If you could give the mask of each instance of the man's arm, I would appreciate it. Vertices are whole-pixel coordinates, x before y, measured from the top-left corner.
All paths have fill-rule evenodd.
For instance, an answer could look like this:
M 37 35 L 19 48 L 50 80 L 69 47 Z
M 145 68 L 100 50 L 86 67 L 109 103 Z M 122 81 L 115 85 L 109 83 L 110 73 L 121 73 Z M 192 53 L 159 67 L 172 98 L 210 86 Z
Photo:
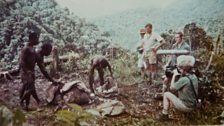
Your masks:
M 94 81 L 94 71 L 95 67 L 94 66 L 93 67 L 91 63 L 91 67 L 89 73 L 89 84 L 91 92 L 94 93 L 93 85 Z
M 53 83 L 55 83 L 55 80 L 50 76 L 46 70 L 45 66 L 44 65 L 43 59 L 42 58 L 38 58 L 37 63 L 37 64 L 40 69 L 40 70 L 45 77 L 50 81 Z
M 187 47 L 186 45 L 185 49 L 190 52 L 191 51 L 191 47 L 187 44 Z
M 170 89 L 174 91 L 176 91 L 180 89 L 184 86 L 187 85 L 188 81 L 187 79 L 186 81 L 186 77 L 182 77 L 176 82 L 175 83 L 176 76 L 180 75 L 181 74 L 176 71 L 178 70 L 174 70 L 174 73 L 172 78 L 171 83 Z
M 107 62 L 107 65 L 110 72 L 111 77 L 113 77 L 113 71 L 112 73 L 111 64 L 110 66 L 109 62 Z
M 175 85 L 174 85 L 177 74 L 176 75 L 175 71 L 172 77 L 170 88 L 170 90 L 176 91 L 174 90 L 176 90 Z
M 104 58 L 101 62 L 101 63 L 103 67 L 104 68 L 108 67 L 110 74 L 111 77 L 113 77 L 113 73 L 111 67 L 111 66 L 107 60 L 105 59 Z
M 164 39 L 163 38 L 160 42 L 160 43 L 156 48 L 155 46 L 155 51 L 156 51 L 166 43 Z

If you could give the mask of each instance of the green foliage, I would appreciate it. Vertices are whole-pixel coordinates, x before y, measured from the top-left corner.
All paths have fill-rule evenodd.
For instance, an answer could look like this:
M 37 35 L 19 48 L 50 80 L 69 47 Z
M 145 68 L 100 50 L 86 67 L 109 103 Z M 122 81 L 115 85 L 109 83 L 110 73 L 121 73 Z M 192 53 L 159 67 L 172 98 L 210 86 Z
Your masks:
M 110 37 L 110 33 L 108 32 L 104 32 L 103 31 L 102 36 L 109 37 Z
M 118 59 L 115 59 L 112 61 L 114 73 L 115 76 L 119 76 L 119 78 L 118 78 L 121 83 L 129 84 L 133 84 L 136 83 L 137 79 L 136 81 L 137 70 L 138 72 L 137 65 L 137 57 L 135 55 L 131 54 L 124 50 L 122 50 L 118 53 L 120 54 Z
M 199 79 L 199 98 L 202 99 L 203 104 L 206 105 L 206 103 L 213 103 L 217 104 L 221 102 L 224 94 L 222 89 L 219 87 L 223 86 L 224 76 L 224 56 L 217 54 L 213 56 L 213 60 L 211 65 L 209 69 L 207 70 L 205 70 L 206 66 L 207 66 L 209 57 L 211 54 L 210 52 L 204 52 L 202 51 L 200 56 L 199 56 L 202 63 L 198 66 L 197 66 L 200 71 L 202 72 L 202 76 Z
M 18 109 L 15 110 L 15 112 L 13 112 L 6 107 L 4 106 L 0 106 L 0 126 L 9 126 L 7 125 L 13 124 L 13 126 L 22 126 L 24 122 L 25 124 L 26 120 L 24 113 Z
M 74 126 L 78 126 L 82 124 L 83 123 L 87 123 L 95 120 L 95 117 L 92 115 L 83 110 L 82 107 L 79 106 L 75 104 L 70 104 L 69 106 L 73 109 L 69 110 L 59 110 L 56 114 L 56 120 L 58 121 L 56 121 L 58 125 L 63 125 Z
M 224 71 L 224 55 L 215 55 L 214 58 L 213 62 L 214 66 L 214 68 L 215 72 L 219 74 L 221 76 L 223 76 L 224 72 L 223 69 Z
M 154 125 L 158 125 L 155 120 L 154 120 L 150 118 L 146 119 L 143 119 L 139 121 L 136 125 L 137 126 L 145 126 Z
M 26 120 L 25 115 L 20 109 L 16 109 L 15 113 L 14 111 L 13 121 L 13 125 L 16 126 L 22 126 L 24 122 L 25 124 Z
M 76 68 L 77 70 L 77 63 L 76 65 L 77 60 L 78 59 L 74 58 L 74 54 L 75 55 L 73 51 L 68 53 L 67 52 L 68 58 L 68 59 L 66 63 L 60 64 L 63 66 L 61 66 L 64 71 L 71 72 L 75 70 Z
M 0 106 L 0 125 L 2 126 L 6 126 L 10 124 L 13 120 L 12 117 L 13 117 L 13 113 L 6 107 L 4 106 Z

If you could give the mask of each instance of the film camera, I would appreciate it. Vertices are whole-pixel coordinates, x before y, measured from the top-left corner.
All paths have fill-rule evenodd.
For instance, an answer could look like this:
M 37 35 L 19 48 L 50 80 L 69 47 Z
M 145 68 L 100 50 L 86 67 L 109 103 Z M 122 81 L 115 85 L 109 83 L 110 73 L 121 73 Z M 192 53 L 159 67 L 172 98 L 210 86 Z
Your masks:
M 172 78 L 174 71 L 175 70 L 179 71 L 177 72 L 180 73 L 180 72 L 179 68 L 175 65 L 176 66 L 167 66 L 165 70 L 165 74 L 167 78 Z
M 137 47 L 137 52 L 141 54 L 143 53 L 143 48 L 141 47 Z

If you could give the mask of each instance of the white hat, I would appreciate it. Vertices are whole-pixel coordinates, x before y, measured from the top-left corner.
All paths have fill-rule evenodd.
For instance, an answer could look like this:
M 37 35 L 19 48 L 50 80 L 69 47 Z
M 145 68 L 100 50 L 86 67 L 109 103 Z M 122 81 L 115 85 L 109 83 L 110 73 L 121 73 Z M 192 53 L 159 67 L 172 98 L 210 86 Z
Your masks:
M 195 63 L 195 58 L 192 56 L 184 55 L 180 55 L 182 56 L 177 57 L 177 65 L 180 66 L 189 66 L 193 67 Z
M 141 34 L 145 34 L 146 32 L 146 30 L 144 29 L 140 29 L 139 32 Z

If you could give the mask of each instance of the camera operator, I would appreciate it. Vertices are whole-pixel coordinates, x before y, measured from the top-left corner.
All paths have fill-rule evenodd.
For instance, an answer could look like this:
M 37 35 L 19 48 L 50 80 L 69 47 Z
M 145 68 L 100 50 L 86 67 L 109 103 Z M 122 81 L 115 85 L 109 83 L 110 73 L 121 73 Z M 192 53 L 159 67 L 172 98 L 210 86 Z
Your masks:
M 195 63 L 195 58 L 192 56 L 191 56 L 182 55 L 177 58 L 177 65 L 179 68 L 180 73 L 176 70 L 174 70 L 173 76 L 171 82 L 170 90 L 173 91 L 177 91 L 178 93 L 178 97 L 173 94 L 174 93 L 169 92 L 165 92 L 163 96 L 163 109 L 161 117 L 160 115 L 160 120 L 165 120 L 169 119 L 168 116 L 168 111 L 170 107 L 171 103 L 177 109 L 184 112 L 189 112 L 193 110 L 196 106 L 198 90 L 198 80 L 196 76 L 192 71 L 192 69 Z M 175 78 L 179 75 L 181 75 L 180 79 L 179 80 L 175 82 Z
M 171 81 L 172 75 L 173 74 L 170 74 L 175 68 L 177 60 L 177 57 L 181 55 L 170 55 L 168 61 L 164 67 L 164 68 L 166 71 L 166 76 L 163 82 L 163 90 L 162 88 L 163 94 L 169 87 L 169 85 Z M 177 32 L 175 35 L 175 44 L 173 44 L 172 49 L 175 50 L 186 50 L 190 52 L 191 49 L 189 45 L 184 41 L 183 37 L 183 33 L 181 32 Z

